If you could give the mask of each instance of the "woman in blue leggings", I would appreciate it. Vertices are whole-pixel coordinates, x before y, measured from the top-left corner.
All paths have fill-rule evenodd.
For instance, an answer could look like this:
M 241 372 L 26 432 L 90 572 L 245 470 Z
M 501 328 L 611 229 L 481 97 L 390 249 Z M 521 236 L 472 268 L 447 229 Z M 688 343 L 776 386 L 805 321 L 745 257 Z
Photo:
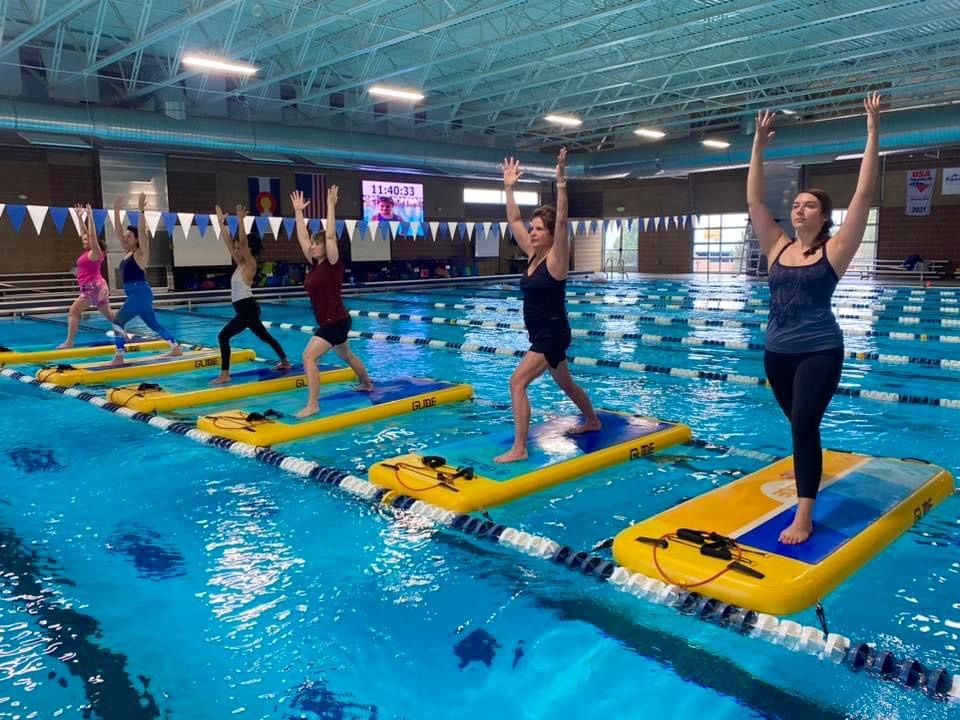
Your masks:
M 113 325 L 115 333 L 116 354 L 112 365 L 123 365 L 126 336 L 124 326 L 137 316 L 159 336 L 169 342 L 171 347 L 169 355 L 173 356 L 183 354 L 172 333 L 157 321 L 153 306 L 153 295 L 152 290 L 146 279 L 145 270 L 148 263 L 150 235 L 145 222 L 146 195 L 142 192 L 139 197 L 139 227 L 130 224 L 124 231 L 120 217 L 120 210 L 123 203 L 123 197 L 118 195 L 115 201 L 113 217 L 114 226 L 126 253 L 119 266 L 121 278 L 126 296 L 125 302 L 114 318 Z

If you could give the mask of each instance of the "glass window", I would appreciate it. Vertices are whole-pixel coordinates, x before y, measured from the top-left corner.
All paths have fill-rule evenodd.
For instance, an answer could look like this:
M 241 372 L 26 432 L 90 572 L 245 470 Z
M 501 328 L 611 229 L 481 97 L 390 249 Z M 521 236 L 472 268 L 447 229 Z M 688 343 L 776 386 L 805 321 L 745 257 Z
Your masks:
M 707 215 L 694 218 L 694 228 L 692 268 L 693 272 L 714 272 L 735 273 L 740 271 L 740 261 L 744 245 L 744 238 L 748 217 L 746 213 L 728 213 Z

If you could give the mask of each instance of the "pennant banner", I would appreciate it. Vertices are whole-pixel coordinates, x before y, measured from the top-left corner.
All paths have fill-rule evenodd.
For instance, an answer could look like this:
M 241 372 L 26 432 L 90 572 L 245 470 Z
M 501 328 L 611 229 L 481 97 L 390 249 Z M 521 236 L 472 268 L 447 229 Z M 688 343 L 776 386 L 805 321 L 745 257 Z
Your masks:
M 130 211 L 126 211 L 126 224 L 129 225 L 135 226 L 139 228 L 139 218 L 140 216 L 139 211 L 128 210 Z
M 6 205 L 6 211 L 8 219 L 16 232 L 19 232 L 22 226 L 26 213 L 26 208 L 24 205 L 14 204 Z
M 343 235 L 345 224 L 343 220 L 337 220 L 335 224 L 335 229 L 337 237 L 339 238 Z
M 294 238 L 296 219 L 291 217 L 287 217 L 283 219 L 283 227 L 286 233 L 288 239 Z
M 243 227 L 247 235 L 251 234 L 255 219 L 254 217 L 248 215 L 243 217 Z
M 79 217 L 76 211 L 72 207 L 69 211 L 70 216 L 73 222 L 78 235 L 82 233 L 82 228 L 85 224 L 86 217 L 85 219 L 86 212 L 83 213 L 84 217 Z M 2 205 L 0 205 L 0 214 L 2 214 Z
M 155 235 L 161 219 L 161 212 L 157 211 L 145 211 L 145 218 L 148 230 L 153 235 Z
M 103 233 L 106 220 L 109 214 L 106 209 L 93 209 L 95 229 L 98 235 Z
M 351 240 L 352 239 L 357 225 L 357 220 L 352 219 L 348 219 L 343 221 L 347 229 L 348 234 Z
M 310 218 L 312 219 L 307 220 L 307 226 L 311 234 L 311 235 L 317 233 L 321 231 L 321 223 L 319 219 L 315 218 Z
M 26 207 L 38 235 L 40 234 L 48 210 L 48 206 L 28 205 Z
M 268 218 L 266 215 L 261 215 L 254 218 L 254 220 L 260 235 L 262 237 L 266 235 L 270 228 Z M 248 233 L 250 232 L 248 228 Z
M 215 213 L 212 217 L 208 214 L 196 214 L 195 219 L 197 228 L 201 237 L 205 235 L 207 229 L 212 221 L 216 225 L 219 221 Z M 189 230 L 189 225 L 183 230 L 186 234 Z
M 168 234 L 172 234 L 177 222 L 177 213 L 167 211 L 162 213 L 162 219 L 166 230 Z
M 51 218 L 53 221 L 58 233 L 62 234 L 63 228 L 69 212 L 67 208 L 63 207 L 50 207 L 49 211 Z
M 178 213 L 177 215 L 181 226 L 185 234 L 188 233 L 194 219 L 194 213 Z
M 280 239 L 279 238 L 279 233 L 283 219 L 282 217 L 272 217 L 272 216 L 268 218 L 268 221 L 271 232 L 276 240 Z
M 228 215 L 226 218 L 226 222 L 231 235 L 231 236 L 236 237 L 239 227 L 239 221 L 235 215 Z
M 397 233 L 400 223 L 399 221 L 388 221 L 388 225 L 392 236 L 396 237 Z
M 434 221 L 430 221 L 429 224 L 433 241 L 436 242 L 438 235 L 440 224 L 440 222 Z

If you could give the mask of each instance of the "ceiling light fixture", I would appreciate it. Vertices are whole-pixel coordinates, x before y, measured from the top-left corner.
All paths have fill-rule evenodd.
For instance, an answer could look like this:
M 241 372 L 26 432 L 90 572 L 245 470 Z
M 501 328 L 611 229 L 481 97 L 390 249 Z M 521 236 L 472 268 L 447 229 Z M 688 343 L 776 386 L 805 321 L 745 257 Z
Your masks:
M 661 139 L 665 137 L 666 133 L 663 131 L 645 128 L 638 128 L 633 131 L 634 134 L 640 137 L 652 139 Z
M 416 91 L 394 88 L 378 85 L 374 85 L 369 88 L 369 93 L 375 96 L 406 100 L 416 102 L 424 99 L 424 94 Z
M 224 61 L 210 56 L 191 54 L 183 55 L 182 62 L 183 65 L 193 68 L 245 75 L 251 75 L 258 72 L 258 68 L 253 66 L 244 64 Z
M 798 114 L 797 113 L 797 111 L 792 109 L 786 108 L 782 108 L 781 110 L 782 114 L 790 116 Z
M 552 114 L 547 116 L 543 119 L 555 124 L 568 127 L 577 127 L 582 125 L 582 120 L 573 116 L 565 115 L 558 115 Z
M 702 145 L 712 148 L 721 149 L 725 149 L 730 147 L 730 142 L 722 140 L 712 139 L 703 139 L 701 141 Z

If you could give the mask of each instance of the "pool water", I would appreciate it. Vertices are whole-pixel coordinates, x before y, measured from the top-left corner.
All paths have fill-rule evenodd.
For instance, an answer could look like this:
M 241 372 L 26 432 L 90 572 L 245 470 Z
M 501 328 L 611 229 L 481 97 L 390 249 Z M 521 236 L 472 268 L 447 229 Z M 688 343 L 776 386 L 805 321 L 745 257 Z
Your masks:
M 957 708 L 816 659 L 696 621 L 556 567 L 350 499 L 342 493 L 63 397 L 4 379 L 0 383 L 3 431 L 0 435 L 0 568 L 0 718 L 437 718 L 491 711 L 503 717 L 691 717 L 960 717 Z M 789 428 L 768 389 L 732 382 L 574 365 L 573 373 L 598 406 L 685 422 L 714 449 L 682 446 L 533 495 L 491 512 L 495 520 L 587 550 L 629 524 L 755 470 L 789 451 Z M 831 630 L 955 672 L 960 670 L 960 505 L 955 497 L 941 505 L 825 600 Z M 477 399 L 279 446 L 283 452 L 361 475 L 380 459 L 510 427 L 508 379 L 517 358 L 360 339 L 351 342 L 374 377 L 419 376 L 473 384 Z M 764 300 L 763 286 L 642 281 L 601 286 L 571 280 L 570 292 L 611 292 L 571 311 L 660 315 L 668 324 L 573 318 L 573 328 L 763 343 L 762 329 L 670 323 L 697 318 L 763 321 L 743 299 Z M 837 395 L 823 423 L 824 445 L 870 454 L 922 457 L 954 471 L 960 467 L 960 410 Z M 729 347 L 653 344 L 614 337 L 576 337 L 571 355 L 762 377 L 762 353 Z M 492 286 L 412 293 L 379 293 L 348 298 L 350 309 L 520 323 L 516 288 Z M 960 399 L 960 373 L 944 365 L 847 360 L 842 383 L 851 387 L 932 398 Z M 353 330 L 519 349 L 528 347 L 522 331 L 358 317 Z M 215 344 L 228 304 L 160 312 L 161 320 L 186 342 Z M 953 343 L 850 335 L 846 349 L 932 359 L 951 358 Z M 14 347 L 60 343 L 63 317 L 52 323 L 27 318 L 0 322 L 0 344 Z M 534 421 L 574 408 L 548 379 L 530 387 Z M 882 320 L 843 321 L 844 329 L 960 335 L 960 330 Z M 305 300 L 262 303 L 264 319 L 309 326 L 313 319 Z M 920 313 L 894 308 L 882 316 L 939 318 L 951 295 L 930 289 Z M 679 308 L 634 308 L 623 295 L 684 295 Z M 177 391 L 204 386 L 217 372 L 213 370 L 158 380 Z M 855 285 L 841 285 L 836 302 L 845 308 L 874 296 Z M 274 329 L 291 358 L 300 354 L 309 335 Z M 233 341 L 272 362 L 270 350 L 248 333 Z M 890 290 L 882 302 L 904 307 L 922 298 Z M 469 303 L 497 310 L 439 309 L 436 304 Z M 295 407 L 298 393 L 276 395 L 278 407 Z M 793 618 L 816 626 L 812 610 Z M 84 327 L 104 325 L 91 315 Z M 323 386 L 322 396 L 345 386 Z

